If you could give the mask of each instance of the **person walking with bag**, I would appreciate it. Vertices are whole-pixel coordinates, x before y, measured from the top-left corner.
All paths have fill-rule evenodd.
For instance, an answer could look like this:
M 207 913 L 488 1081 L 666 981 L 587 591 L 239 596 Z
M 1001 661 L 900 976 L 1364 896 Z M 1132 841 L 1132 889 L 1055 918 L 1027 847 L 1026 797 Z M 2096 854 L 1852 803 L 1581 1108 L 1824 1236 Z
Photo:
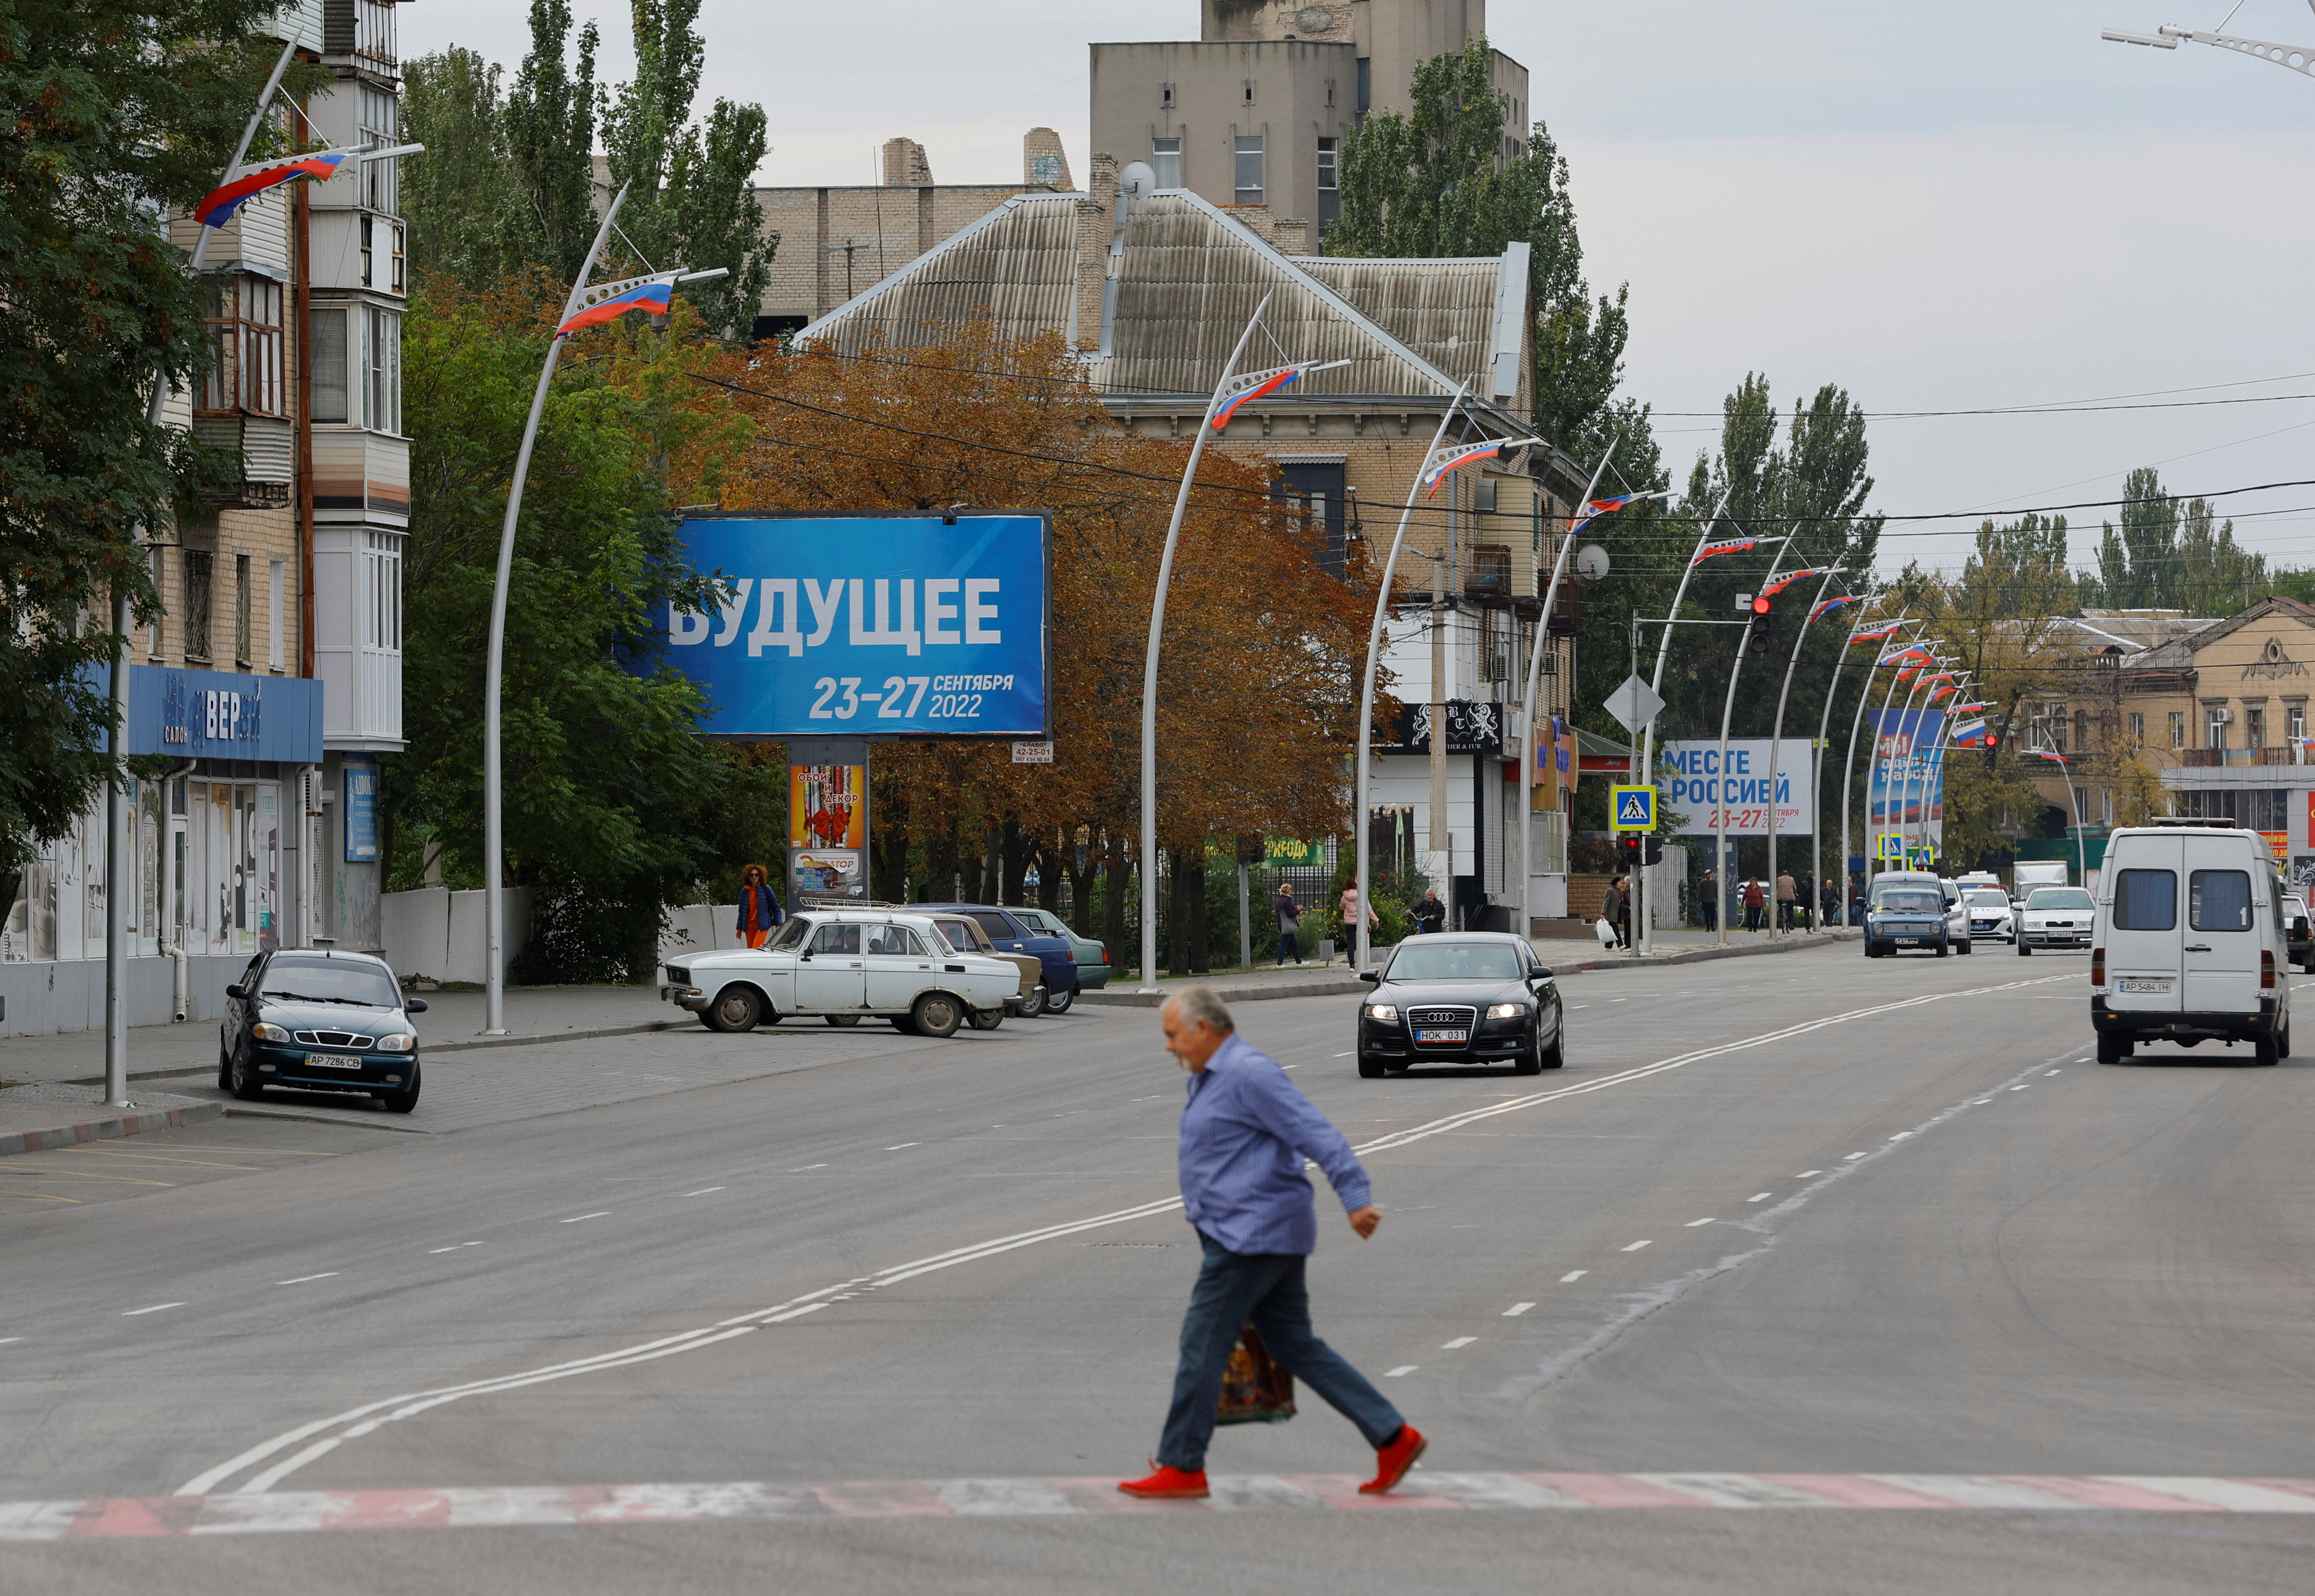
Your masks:
M 1380 1222 L 1365 1172 L 1342 1134 L 1304 1096 L 1274 1061 L 1237 1035 L 1228 1009 L 1208 987 L 1193 986 L 1171 998 L 1160 1013 L 1167 1050 L 1190 1077 L 1180 1129 L 1178 1164 L 1184 1213 L 1200 1236 L 1204 1256 L 1182 1329 L 1171 1403 L 1151 1475 L 1119 1483 L 1121 1492 L 1141 1498 L 1203 1498 L 1210 1494 L 1204 1466 L 1228 1361 L 1243 1326 L 1251 1321 L 1270 1357 L 1353 1422 L 1377 1454 L 1377 1473 L 1358 1490 L 1377 1495 L 1396 1486 L 1427 1448 L 1427 1440 L 1354 1368 L 1313 1333 L 1305 1275 L 1317 1234 L 1314 1193 L 1302 1168 L 1306 1157 L 1324 1170 L 1359 1237 L 1371 1237 Z
M 762 948 L 771 930 L 785 922 L 785 912 L 768 883 L 764 865 L 751 863 L 743 867 L 735 931 L 748 948 Z
M 1757 932 L 1762 929 L 1766 908 L 1766 895 L 1758 878 L 1747 878 L 1743 890 L 1743 902 L 1744 912 L 1744 929 L 1748 932 Z
M 1601 938 L 1604 946 L 1621 946 L 1623 909 L 1622 877 L 1612 878 L 1603 893 L 1600 919 L 1609 927 L 1609 933 Z
M 1299 941 L 1299 909 L 1294 900 L 1291 883 L 1281 882 L 1274 902 L 1278 926 L 1278 944 L 1277 964 L 1282 967 L 1290 951 L 1299 967 L 1304 962 Z

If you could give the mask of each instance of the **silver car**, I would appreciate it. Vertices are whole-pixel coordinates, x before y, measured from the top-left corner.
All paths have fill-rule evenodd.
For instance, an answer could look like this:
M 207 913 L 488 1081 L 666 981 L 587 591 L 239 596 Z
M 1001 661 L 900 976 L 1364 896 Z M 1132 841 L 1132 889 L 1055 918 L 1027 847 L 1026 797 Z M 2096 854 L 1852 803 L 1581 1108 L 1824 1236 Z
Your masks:
M 948 1037 L 977 1010 L 1001 1010 L 1018 988 L 1019 971 L 1010 962 L 955 950 L 927 915 L 873 909 L 836 909 L 799 911 L 763 948 L 693 953 L 666 965 L 661 998 L 692 1012 L 711 1030 L 738 1033 L 794 1015 L 821 1015 L 830 1025 L 855 1025 L 864 1017 L 885 1018 L 904 1033 Z

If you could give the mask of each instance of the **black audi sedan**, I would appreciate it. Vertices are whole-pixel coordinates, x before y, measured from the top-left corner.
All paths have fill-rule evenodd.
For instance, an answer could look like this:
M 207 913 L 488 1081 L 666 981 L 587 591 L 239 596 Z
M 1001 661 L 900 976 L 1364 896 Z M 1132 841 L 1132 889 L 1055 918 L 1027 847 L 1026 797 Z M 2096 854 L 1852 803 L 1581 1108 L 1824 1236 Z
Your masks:
M 409 1113 L 419 1101 L 421 1081 L 418 1039 L 409 1016 L 426 1011 L 423 999 L 405 1000 L 388 964 L 372 955 L 300 948 L 261 954 L 235 984 L 226 988 L 226 1007 L 220 1029 L 219 1087 L 244 1100 L 256 1099 L 266 1086 L 361 1093 L 375 1096 L 391 1112 Z
M 1539 963 L 1525 940 L 1506 933 L 1457 933 L 1415 936 L 1395 946 L 1382 969 L 1360 974 L 1377 989 L 1361 999 L 1356 1052 L 1360 1075 L 1370 1078 L 1427 1063 L 1484 1064 L 1509 1062 L 1519 1074 L 1534 1074 L 1564 1064 L 1561 1001 L 1551 970 Z

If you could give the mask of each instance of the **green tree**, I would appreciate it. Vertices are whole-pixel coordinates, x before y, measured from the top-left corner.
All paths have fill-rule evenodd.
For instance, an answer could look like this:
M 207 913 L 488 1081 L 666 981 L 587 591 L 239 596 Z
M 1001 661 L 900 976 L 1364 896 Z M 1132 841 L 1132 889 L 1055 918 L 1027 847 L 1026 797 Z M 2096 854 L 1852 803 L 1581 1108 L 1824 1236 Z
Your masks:
M 595 78 L 599 33 L 591 20 L 579 31 L 575 70 L 566 60 L 572 20 L 568 0 L 532 0 L 529 19 L 531 44 L 509 93 L 505 110 L 503 151 L 523 205 L 508 212 L 515 261 L 544 263 L 565 284 L 575 276 L 599 223 L 591 183 L 599 93 Z
M 409 260 L 418 274 L 444 273 L 474 288 L 495 282 L 524 258 L 523 245 L 535 228 L 530 220 L 531 196 L 520 191 L 512 164 L 501 157 L 508 111 L 500 90 L 501 68 L 470 49 L 455 47 L 445 52 L 418 58 L 405 65 L 402 119 L 406 136 L 427 146 L 427 158 L 405 165 L 402 193 L 409 230 Z
M 2214 509 L 2202 498 L 2182 501 L 2165 492 L 2155 467 L 2131 471 L 2124 483 L 2124 503 L 2116 520 L 2102 527 L 2095 597 L 2106 607 L 2119 608 L 2172 608 L 2200 615 L 2224 616 L 2246 607 L 2270 585 L 2265 558 L 2235 542 L 2231 520 L 2217 525 Z
M 1535 344 L 1535 425 L 1539 434 L 1579 456 L 1602 444 L 1615 420 L 1608 412 L 1621 378 L 1628 328 L 1626 288 L 1594 300 L 1582 274 L 1582 253 L 1566 163 L 1542 121 L 1535 122 L 1523 151 L 1506 158 L 1501 136 L 1507 98 L 1489 84 L 1492 51 L 1486 39 L 1474 39 L 1461 52 L 1443 54 L 1419 64 L 1411 79 L 1411 111 L 1369 115 L 1344 145 L 1340 210 L 1322 241 L 1326 253 L 1337 255 L 1417 257 L 1498 255 L 1512 241 L 1530 244 Z
M 216 184 L 279 49 L 257 34 L 277 7 L 253 0 L 13 0 L 0 18 L 0 877 L 7 877 L 90 805 L 112 767 L 96 749 L 111 712 L 89 669 L 111 659 L 120 640 L 108 625 L 113 594 L 126 593 L 140 622 L 156 609 L 139 529 L 162 526 L 199 485 L 208 461 L 182 433 L 147 423 L 147 401 L 156 377 L 182 380 L 205 363 L 200 291 L 163 226 L 164 208 L 185 208 Z M 311 86 L 303 71 L 288 86 L 294 94 Z

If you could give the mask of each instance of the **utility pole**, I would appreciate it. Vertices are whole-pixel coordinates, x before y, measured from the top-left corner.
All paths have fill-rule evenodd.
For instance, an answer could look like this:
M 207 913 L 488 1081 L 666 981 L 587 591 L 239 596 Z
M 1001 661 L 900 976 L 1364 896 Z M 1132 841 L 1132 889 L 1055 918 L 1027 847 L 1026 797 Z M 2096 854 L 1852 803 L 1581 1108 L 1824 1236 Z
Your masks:
M 1432 559 L 1429 786 L 1429 846 L 1434 856 L 1443 858 L 1450 918 L 1456 914 L 1456 897 L 1452 863 L 1451 834 L 1448 818 L 1447 735 L 1445 679 L 1448 653 L 1446 645 L 1444 590 L 1446 563 L 1436 555 Z

